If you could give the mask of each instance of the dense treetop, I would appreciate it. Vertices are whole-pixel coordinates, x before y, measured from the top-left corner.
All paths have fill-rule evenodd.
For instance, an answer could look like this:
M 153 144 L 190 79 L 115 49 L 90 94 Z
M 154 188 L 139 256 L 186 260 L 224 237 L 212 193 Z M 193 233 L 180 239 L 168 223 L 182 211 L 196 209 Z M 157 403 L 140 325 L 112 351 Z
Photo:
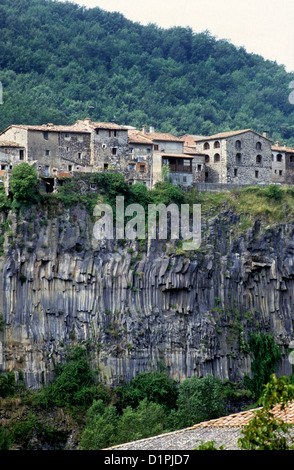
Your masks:
M 3 85 L 3 102 L 1 106 L 0 131 L 13 123 L 40 124 L 51 122 L 58 124 L 71 124 L 76 120 L 89 116 L 98 121 L 111 121 L 140 127 L 144 124 L 155 126 L 157 130 L 182 135 L 187 133 L 205 135 L 221 131 L 248 128 L 261 132 L 267 129 L 274 140 L 280 140 L 284 137 L 289 145 L 294 145 L 294 106 L 289 103 L 289 84 L 294 75 L 286 72 L 283 66 L 236 47 L 226 40 L 217 40 L 209 32 L 195 33 L 189 28 L 178 27 L 163 29 L 153 24 L 145 26 L 130 21 L 118 13 L 110 13 L 97 8 L 88 9 L 72 3 L 62 3 L 51 0 L 2 0 L 0 7 L 0 80 Z

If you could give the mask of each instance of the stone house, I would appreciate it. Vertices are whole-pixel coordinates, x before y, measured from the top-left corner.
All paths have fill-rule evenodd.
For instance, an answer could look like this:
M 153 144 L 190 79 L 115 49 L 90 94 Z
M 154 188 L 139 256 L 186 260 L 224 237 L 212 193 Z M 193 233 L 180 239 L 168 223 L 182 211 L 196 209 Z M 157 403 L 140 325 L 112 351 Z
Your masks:
M 270 183 L 272 178 L 272 161 L 271 140 L 265 135 L 258 134 L 250 129 L 226 132 L 206 137 L 195 137 L 195 143 L 196 149 L 206 154 L 205 162 L 206 166 L 206 173 L 205 178 L 206 182 L 215 183 L 234 183 L 245 184 Z
M 0 141 L 0 169 L 5 170 L 12 169 L 13 166 L 25 160 L 26 156 L 26 150 L 24 146 L 15 142 L 2 140 L 4 141 Z
M 143 134 L 141 131 L 134 129 L 128 129 L 128 140 L 129 144 L 128 155 L 128 172 L 127 179 L 130 185 L 131 184 L 138 182 L 145 184 L 150 190 L 152 187 L 152 173 L 151 171 L 152 167 L 153 145 L 152 139 Z
M 128 130 L 126 126 L 121 126 L 115 123 L 92 122 L 90 118 L 76 121 L 72 127 L 77 130 L 82 130 L 90 134 L 90 164 L 93 171 L 116 170 L 120 171 L 127 168 L 128 144 Z
M 172 183 L 184 186 L 191 186 L 195 181 L 200 181 L 204 174 L 204 155 L 199 152 L 195 149 L 187 146 L 185 147 L 182 139 L 171 134 L 167 133 L 157 133 L 152 127 L 148 133 L 144 126 L 142 130 L 142 135 L 148 138 L 152 143 L 152 170 L 152 185 L 162 180 L 162 170 L 165 164 L 169 169 L 169 176 L 172 182 Z
M 0 134 L 0 142 L 4 142 L 8 139 L 23 148 L 22 160 L 28 162 L 35 163 L 35 168 L 42 179 L 48 192 L 53 191 L 58 179 L 58 174 L 65 172 L 71 174 L 81 171 L 89 171 L 90 167 L 91 149 L 90 145 L 91 141 L 91 134 L 87 131 L 70 126 L 64 126 L 49 124 L 39 126 L 27 125 L 11 125 Z M 10 159 L 11 166 L 15 164 L 15 160 Z
M 294 148 L 288 147 L 286 145 L 282 146 L 277 141 L 272 147 L 272 181 L 276 183 L 287 184 L 294 184 Z

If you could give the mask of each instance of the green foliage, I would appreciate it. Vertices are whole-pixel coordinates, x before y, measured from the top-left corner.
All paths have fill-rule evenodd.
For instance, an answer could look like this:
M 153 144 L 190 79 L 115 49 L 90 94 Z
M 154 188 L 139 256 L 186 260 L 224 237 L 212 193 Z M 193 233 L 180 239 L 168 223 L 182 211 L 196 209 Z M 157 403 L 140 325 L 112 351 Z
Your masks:
M 283 191 L 282 190 L 279 186 L 275 185 L 271 184 L 273 185 L 269 185 L 265 190 L 265 194 L 267 198 L 275 200 L 279 200 L 281 199 L 283 195 Z
M 120 416 L 115 407 L 111 405 L 106 407 L 101 400 L 94 401 L 87 414 L 86 426 L 82 434 L 79 446 L 80 450 L 96 450 L 118 444 L 148 437 L 161 433 L 163 429 L 163 424 L 165 417 L 165 413 L 164 409 L 161 405 L 150 402 L 146 398 L 140 402 L 136 408 L 129 406 L 124 409 Z
M 11 446 L 14 444 L 20 445 L 22 450 L 29 450 L 34 448 L 31 442 L 31 439 L 39 441 L 40 449 L 42 444 L 46 444 L 48 446 L 57 450 L 63 446 L 66 438 L 64 433 L 52 427 L 45 425 L 34 413 L 30 413 L 27 418 L 19 422 L 16 422 L 8 427 L 9 431 L 9 436 L 7 441 L 6 439 L 6 445 Z
M 163 432 L 166 416 L 164 407 L 160 404 L 151 402 L 146 398 L 140 402 L 136 408 L 129 406 L 123 410 L 123 413 L 118 423 L 117 430 L 117 441 L 122 443 L 145 438 L 160 434 Z
M 140 402 L 146 398 L 151 402 L 162 405 L 166 409 L 170 410 L 176 406 L 176 401 L 178 396 L 177 383 L 173 380 L 169 378 L 165 372 L 157 372 L 147 372 L 138 374 L 135 378 L 133 378 L 130 384 L 122 387 L 121 393 L 122 395 L 122 406 L 125 407 L 129 406 L 134 407 L 138 406 Z
M 203 421 L 217 418 L 223 415 L 225 411 L 225 401 L 222 394 L 223 388 L 221 381 L 210 374 L 209 374 L 203 378 L 198 378 L 197 376 L 193 376 L 184 380 L 179 386 L 179 395 L 177 401 L 177 409 L 172 412 L 169 419 L 172 427 L 184 428 Z
M 75 407 L 86 409 L 92 404 L 93 400 L 102 396 L 106 400 L 107 394 L 103 387 L 96 386 L 94 382 L 94 374 L 89 365 L 89 359 L 87 355 L 87 351 L 81 347 L 75 347 L 70 352 L 65 363 L 57 364 L 55 371 L 55 379 L 48 387 L 44 387 L 41 391 L 36 394 L 35 401 L 38 404 L 47 407 L 51 407 L 55 405 L 62 407 L 76 408 Z
M 215 441 L 209 441 L 205 442 L 202 442 L 197 446 L 193 449 L 196 450 L 224 450 L 224 446 L 220 446 L 219 449 L 216 446 L 216 445 Z
M 87 416 L 85 428 L 81 436 L 79 447 L 80 450 L 96 450 L 108 447 L 116 443 L 116 432 L 118 421 L 118 415 L 115 407 L 111 405 L 107 407 L 103 404 L 102 400 L 95 400 L 87 412 Z
M 253 377 L 251 378 L 247 376 L 244 379 L 244 384 L 252 393 L 254 398 L 257 400 L 261 397 L 264 385 L 269 381 L 270 377 L 275 371 L 276 366 L 281 357 L 281 353 L 279 348 L 275 343 L 272 335 L 265 335 L 261 333 L 254 334 L 250 334 L 249 343 L 250 352 L 253 358 L 252 364 L 251 368 L 252 368 Z
M 150 191 L 151 200 L 153 204 L 165 204 L 167 207 L 170 203 L 181 204 L 185 204 L 186 200 L 184 191 L 170 182 L 168 181 L 156 183 L 155 188 Z
M 11 191 L 13 195 L 13 199 L 14 207 L 19 207 L 33 203 L 37 201 L 39 197 L 38 182 L 38 175 L 33 166 L 28 164 L 24 162 L 14 167 L 11 174 L 10 185 Z
M 255 412 L 253 417 L 242 432 L 242 436 L 238 441 L 241 448 L 247 450 L 294 450 L 294 437 L 290 435 L 290 431 L 293 426 L 285 422 L 280 418 L 276 417 L 273 411 L 273 407 L 278 405 L 281 410 L 284 410 L 290 400 L 294 400 L 294 387 L 290 382 L 289 377 L 283 377 L 277 378 L 275 374 L 272 374 L 269 381 L 264 387 L 264 392 L 259 401 L 263 407 Z
M 23 380 L 21 376 L 20 375 L 20 380 L 19 385 L 16 381 L 15 374 L 12 372 L 2 372 L 0 375 L 0 398 L 12 397 L 23 389 Z
M 1 427 L 0 430 L 0 450 L 9 450 L 11 445 L 11 440 L 9 432 L 7 428 Z

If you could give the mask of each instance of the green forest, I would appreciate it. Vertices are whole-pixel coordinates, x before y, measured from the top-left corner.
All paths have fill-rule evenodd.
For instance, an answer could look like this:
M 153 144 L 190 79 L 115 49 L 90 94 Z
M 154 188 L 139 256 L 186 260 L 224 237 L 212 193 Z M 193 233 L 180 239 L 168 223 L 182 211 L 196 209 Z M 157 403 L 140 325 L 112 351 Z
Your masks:
M 191 28 L 178 27 L 163 29 L 153 24 L 145 26 L 132 22 L 119 13 L 110 13 L 98 8 L 87 9 L 72 3 L 62 3 L 52 0 L 2 0 L 0 7 L 0 49 L 0 80 L 3 86 L 3 101 L 0 118 L 0 131 L 12 124 L 43 124 L 49 122 L 57 124 L 69 124 L 88 116 L 97 121 L 111 121 L 140 128 L 144 124 L 154 126 L 156 130 L 181 135 L 188 134 L 205 135 L 223 131 L 247 128 L 260 132 L 267 130 L 273 140 L 286 141 L 288 145 L 294 145 L 294 107 L 288 102 L 290 81 L 294 79 L 294 74 L 287 73 L 284 66 L 247 52 L 243 47 L 237 48 L 227 40 L 217 39 L 207 31 L 195 34 Z

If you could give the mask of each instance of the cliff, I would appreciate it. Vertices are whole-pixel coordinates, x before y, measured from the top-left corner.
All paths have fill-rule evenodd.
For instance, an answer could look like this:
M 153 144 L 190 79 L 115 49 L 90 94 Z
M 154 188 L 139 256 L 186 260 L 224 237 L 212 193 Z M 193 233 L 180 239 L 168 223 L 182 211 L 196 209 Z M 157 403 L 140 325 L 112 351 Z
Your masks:
M 243 227 L 240 218 L 231 209 L 202 220 L 202 245 L 196 252 L 183 252 L 177 244 L 154 241 L 149 246 L 142 242 L 96 242 L 92 235 L 94 222 L 86 210 L 79 206 L 56 210 L 53 214 L 45 208 L 28 210 L 24 217 L 10 212 L 6 219 L 2 213 L 2 226 L 6 226 L 3 254 L 0 261 L 0 292 L 3 326 L 0 336 L 0 370 L 23 370 L 26 386 L 37 388 L 51 380 L 55 364 L 65 358 L 67 346 L 77 343 L 90 345 L 92 353 L 92 367 L 99 370 L 101 380 L 113 384 L 122 379 L 131 380 L 137 373 L 157 368 L 161 362 L 173 378 L 180 379 L 196 374 L 200 376 L 210 373 L 235 382 L 250 372 L 251 360 L 247 345 L 249 332 L 273 333 L 276 342 L 284 348 L 283 358 L 279 366 L 279 373 L 289 373 L 291 369 L 286 350 L 293 336 L 294 238 L 294 223 L 263 225 L 257 220 L 252 227 Z

